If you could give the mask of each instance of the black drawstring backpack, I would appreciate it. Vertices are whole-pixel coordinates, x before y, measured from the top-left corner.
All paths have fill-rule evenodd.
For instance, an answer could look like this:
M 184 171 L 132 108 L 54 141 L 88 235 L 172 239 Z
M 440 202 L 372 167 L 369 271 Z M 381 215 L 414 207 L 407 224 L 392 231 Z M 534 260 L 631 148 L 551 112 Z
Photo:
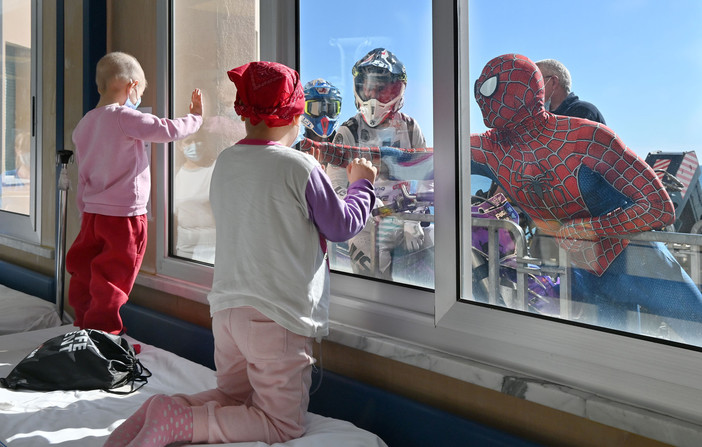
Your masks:
M 145 385 L 151 373 L 136 357 L 133 347 L 122 337 L 97 330 L 86 329 L 71 332 L 49 339 L 24 358 L 10 373 L 8 377 L 0 379 L 0 383 L 3 387 L 15 390 L 22 389 L 41 391 L 68 390 L 103 390 L 119 394 L 130 394 Z M 128 391 L 113 390 L 127 385 L 131 386 Z

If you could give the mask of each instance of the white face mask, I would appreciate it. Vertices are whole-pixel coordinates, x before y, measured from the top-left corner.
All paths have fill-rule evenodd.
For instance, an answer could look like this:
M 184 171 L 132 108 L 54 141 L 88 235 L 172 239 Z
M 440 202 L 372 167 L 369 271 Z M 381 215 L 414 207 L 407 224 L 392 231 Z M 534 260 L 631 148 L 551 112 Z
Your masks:
M 553 90 L 550 96 L 549 94 L 548 100 L 547 98 L 544 103 L 544 107 L 546 111 L 550 112 L 551 100 L 553 94 Z M 546 81 L 544 83 L 544 91 L 545 93 L 545 88 L 547 84 L 553 77 L 554 76 L 550 75 L 545 77 Z
M 291 147 L 293 147 L 297 144 L 303 139 L 305 135 L 305 131 L 306 127 L 301 125 L 300 124 L 297 136 L 293 143 L 292 142 Z
M 200 150 L 201 142 L 192 143 L 185 146 L 183 150 L 184 156 L 188 159 L 192 161 L 198 161 L 202 158 L 202 154 Z

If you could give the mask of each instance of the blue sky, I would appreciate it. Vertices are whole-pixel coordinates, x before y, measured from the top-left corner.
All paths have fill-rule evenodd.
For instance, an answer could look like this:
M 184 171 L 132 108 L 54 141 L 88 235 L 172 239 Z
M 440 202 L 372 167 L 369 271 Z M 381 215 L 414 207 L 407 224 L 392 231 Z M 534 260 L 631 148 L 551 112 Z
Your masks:
M 536 3 L 514 0 L 471 0 L 470 5 L 470 78 L 474 81 L 488 60 L 505 53 L 521 53 L 535 61 L 546 58 L 556 58 L 567 66 L 573 79 L 573 91 L 582 99 L 592 102 L 600 109 L 608 124 L 631 149 L 644 159 L 649 151 L 685 151 L 702 149 L 700 130 L 702 123 L 702 3 L 698 0 L 609 0 L 565 1 L 543 0 L 538 3 L 540 9 L 533 8 Z M 479 111 L 473 100 L 471 111 L 471 131 L 484 131 Z M 501 17 L 502 25 L 496 26 L 494 17 Z
M 702 0 L 574 0 L 570 1 L 544 0 L 537 2 L 518 0 L 470 0 L 470 27 L 469 76 L 472 83 L 489 60 L 504 53 L 520 53 L 534 60 L 553 58 L 561 60 L 571 71 L 574 92 L 600 109 L 609 125 L 630 148 L 643 158 L 652 150 L 685 151 L 702 149 L 700 134 L 702 121 Z M 342 119 L 355 114 L 350 71 L 353 63 L 371 49 L 382 45 L 394 52 L 407 67 L 408 83 L 403 111 L 417 119 L 431 144 L 433 140 L 431 104 L 427 102 L 431 95 L 431 2 L 423 0 L 367 1 L 341 2 L 313 0 L 301 0 L 302 13 L 301 34 L 301 75 L 305 81 L 324 76 L 344 92 Z M 471 99 L 471 132 L 485 131 L 478 108 Z
M 394 53 L 406 66 L 408 81 L 405 96 L 405 104 L 401 111 L 417 119 L 429 145 L 433 144 L 432 116 L 431 15 L 431 2 L 426 0 L 394 0 L 390 1 L 370 0 L 356 0 L 352 2 L 338 2 L 334 0 L 301 0 L 301 59 L 300 73 L 304 82 L 321 77 L 332 83 L 342 91 L 343 98 L 341 118 L 342 122 L 357 112 L 354 105 L 352 69 L 353 64 L 374 48 L 383 47 Z

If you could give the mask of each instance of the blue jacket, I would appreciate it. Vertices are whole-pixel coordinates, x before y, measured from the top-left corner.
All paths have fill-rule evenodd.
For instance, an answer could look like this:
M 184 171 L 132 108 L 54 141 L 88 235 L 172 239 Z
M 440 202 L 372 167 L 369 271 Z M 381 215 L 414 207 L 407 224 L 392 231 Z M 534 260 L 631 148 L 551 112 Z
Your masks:
M 552 111 L 553 114 L 559 115 L 583 118 L 606 125 L 605 119 L 597 108 L 591 103 L 580 100 L 578 96 L 571 92 L 563 102 L 561 103 L 557 109 Z

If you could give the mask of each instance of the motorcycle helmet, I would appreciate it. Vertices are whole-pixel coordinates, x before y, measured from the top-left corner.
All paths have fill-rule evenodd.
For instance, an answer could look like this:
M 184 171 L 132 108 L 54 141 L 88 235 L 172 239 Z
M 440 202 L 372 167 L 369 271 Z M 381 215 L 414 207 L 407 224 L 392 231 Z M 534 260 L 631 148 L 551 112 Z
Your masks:
M 305 98 L 305 107 L 302 119 L 303 125 L 322 138 L 328 138 L 335 132 L 339 124 L 339 116 L 341 109 L 342 99 L 340 90 L 324 79 L 319 78 L 309 82 L 303 87 Z
M 392 112 L 398 111 L 404 105 L 404 93 L 407 80 L 405 66 L 393 53 L 383 48 L 376 48 L 361 59 L 353 66 L 352 73 L 354 80 L 354 93 L 356 106 L 369 126 L 376 127 Z

